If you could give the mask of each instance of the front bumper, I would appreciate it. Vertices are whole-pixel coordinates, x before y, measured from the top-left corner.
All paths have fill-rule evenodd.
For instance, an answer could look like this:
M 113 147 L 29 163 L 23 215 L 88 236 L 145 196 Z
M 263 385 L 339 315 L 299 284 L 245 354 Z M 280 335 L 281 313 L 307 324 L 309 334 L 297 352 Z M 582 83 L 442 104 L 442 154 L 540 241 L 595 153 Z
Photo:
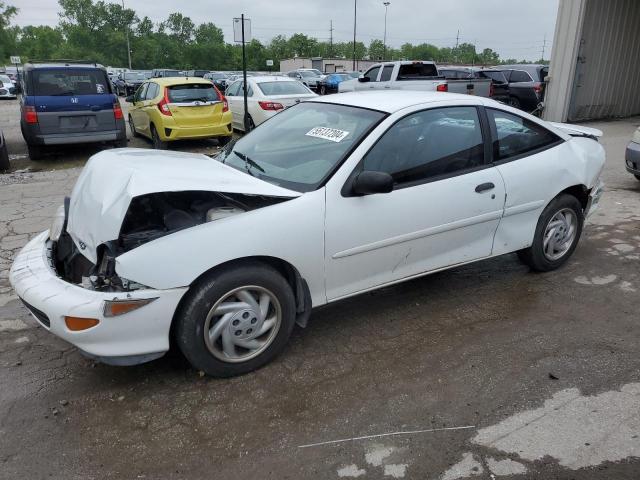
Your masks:
M 598 208 L 601 197 L 604 191 L 604 183 L 600 180 L 598 180 L 596 186 L 591 190 L 585 210 L 585 218 L 587 218 L 593 214 Z
M 635 142 L 630 142 L 626 148 L 625 157 L 625 166 L 627 171 L 635 175 L 640 175 L 640 144 Z
M 136 364 L 157 358 L 169 349 L 169 331 L 174 312 L 187 288 L 160 290 L 147 289 L 128 292 L 97 292 L 69 283 L 58 277 L 53 267 L 51 243 L 48 239 L 47 230 L 30 241 L 18 254 L 10 270 L 10 281 L 17 294 L 30 310 L 40 325 L 64 340 L 74 345 L 91 357 L 108 363 L 120 365 Z M 150 303 L 129 313 L 114 317 L 104 317 L 103 311 L 106 300 L 144 299 L 157 298 Z M 79 331 L 72 331 L 67 328 L 64 320 L 64 316 L 70 316 L 99 319 L 99 323 L 90 329 Z

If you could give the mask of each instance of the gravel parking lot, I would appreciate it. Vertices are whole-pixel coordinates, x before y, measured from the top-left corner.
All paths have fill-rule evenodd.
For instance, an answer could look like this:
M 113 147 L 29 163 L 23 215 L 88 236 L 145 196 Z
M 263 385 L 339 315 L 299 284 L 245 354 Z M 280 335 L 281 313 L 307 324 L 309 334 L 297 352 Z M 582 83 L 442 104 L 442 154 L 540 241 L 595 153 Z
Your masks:
M 38 326 L 10 290 L 7 277 L 12 258 L 32 235 L 47 228 L 54 210 L 69 192 L 90 150 L 72 149 L 37 165 L 25 159 L 26 149 L 16 125 L 17 104 L 0 101 L 0 121 L 16 169 L 47 169 L 0 176 L 0 479 L 218 478 L 301 479 L 305 478 L 512 479 L 637 479 L 640 468 L 640 329 L 637 310 L 640 293 L 640 183 L 623 169 L 624 149 L 640 118 L 588 125 L 605 130 L 603 141 L 608 157 L 604 175 L 607 190 L 599 211 L 590 219 L 574 257 L 560 271 L 534 275 L 512 255 L 451 270 L 330 305 L 314 313 L 307 328 L 295 330 L 286 353 L 258 372 L 225 381 L 201 377 L 176 353 L 142 366 L 123 368 L 95 364 Z M 183 144 L 179 149 L 213 152 L 216 141 Z M 149 146 L 137 138 L 130 146 Z

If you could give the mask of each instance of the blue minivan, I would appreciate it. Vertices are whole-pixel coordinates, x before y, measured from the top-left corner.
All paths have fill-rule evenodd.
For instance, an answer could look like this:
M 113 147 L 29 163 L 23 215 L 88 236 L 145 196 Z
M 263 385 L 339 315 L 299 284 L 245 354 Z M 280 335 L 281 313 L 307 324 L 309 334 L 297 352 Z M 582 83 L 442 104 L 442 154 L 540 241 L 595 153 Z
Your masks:
M 48 146 L 85 143 L 110 143 L 118 147 L 125 147 L 127 143 L 125 120 L 117 97 L 104 67 L 94 63 L 33 63 L 24 64 L 22 83 L 23 93 L 20 101 L 21 115 L 21 130 L 28 147 L 29 157 L 34 160 L 39 159 Z

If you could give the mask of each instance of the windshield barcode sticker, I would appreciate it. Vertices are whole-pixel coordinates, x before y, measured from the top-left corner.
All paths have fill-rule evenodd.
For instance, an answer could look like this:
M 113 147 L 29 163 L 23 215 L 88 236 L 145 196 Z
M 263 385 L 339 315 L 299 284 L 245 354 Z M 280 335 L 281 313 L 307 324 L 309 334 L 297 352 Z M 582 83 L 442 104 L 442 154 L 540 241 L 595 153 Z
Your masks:
M 335 142 L 339 142 L 348 136 L 349 132 L 337 129 L 326 127 L 315 127 L 304 135 L 329 140 Z

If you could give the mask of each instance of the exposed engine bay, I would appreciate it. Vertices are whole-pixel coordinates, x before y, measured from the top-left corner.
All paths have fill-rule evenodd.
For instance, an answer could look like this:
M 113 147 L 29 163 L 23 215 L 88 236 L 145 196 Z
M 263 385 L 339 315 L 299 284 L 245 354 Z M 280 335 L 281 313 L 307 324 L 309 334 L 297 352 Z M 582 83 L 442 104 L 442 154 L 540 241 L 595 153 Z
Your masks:
M 115 257 L 154 240 L 181 230 L 285 201 L 288 198 L 202 191 L 180 191 L 178 192 L 159 192 L 138 196 L 132 199 L 122 224 L 118 238 L 100 245 L 98 249 L 98 261 L 95 265 L 82 254 L 66 230 L 66 225 L 58 241 L 53 243 L 53 255 L 54 267 L 59 276 L 68 282 L 99 291 L 131 291 L 147 287 L 118 277 L 115 271 Z M 64 205 L 68 209 L 69 201 Z

